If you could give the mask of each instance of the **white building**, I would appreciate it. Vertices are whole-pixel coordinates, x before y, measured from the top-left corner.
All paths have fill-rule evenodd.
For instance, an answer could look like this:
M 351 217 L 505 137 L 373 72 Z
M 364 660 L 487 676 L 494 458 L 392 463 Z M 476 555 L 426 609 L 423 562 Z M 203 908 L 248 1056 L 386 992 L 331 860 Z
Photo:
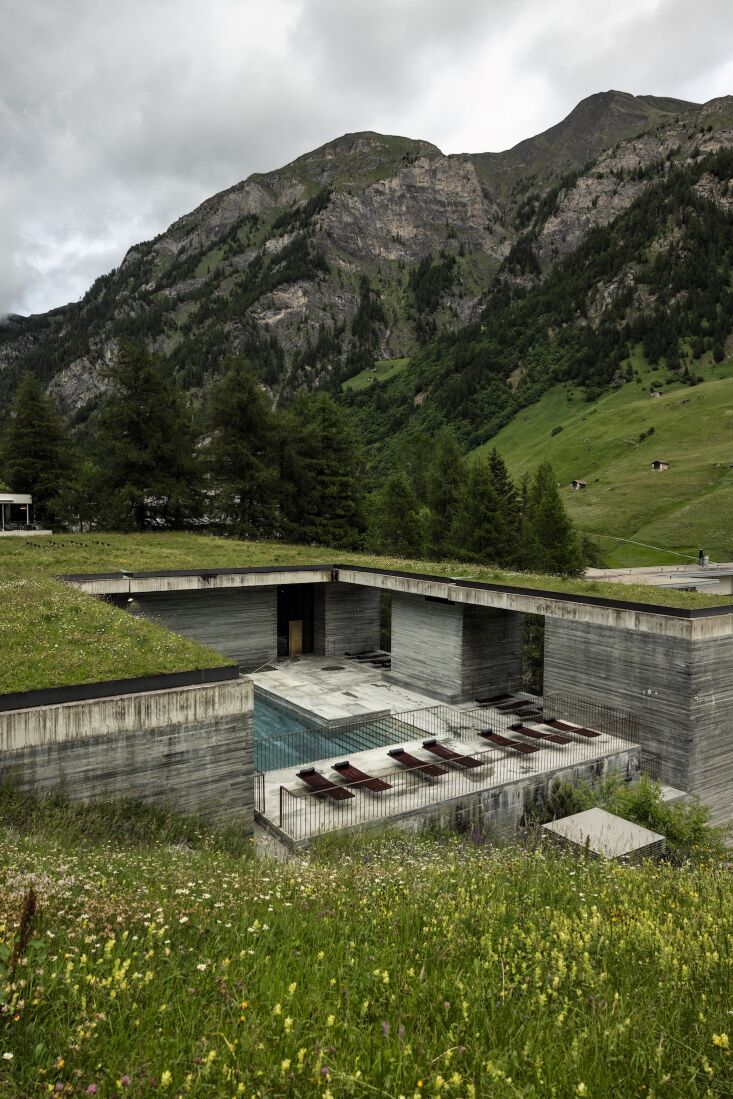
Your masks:
M 28 494 L 0 492 L 0 532 L 10 532 L 32 528 L 32 496 Z

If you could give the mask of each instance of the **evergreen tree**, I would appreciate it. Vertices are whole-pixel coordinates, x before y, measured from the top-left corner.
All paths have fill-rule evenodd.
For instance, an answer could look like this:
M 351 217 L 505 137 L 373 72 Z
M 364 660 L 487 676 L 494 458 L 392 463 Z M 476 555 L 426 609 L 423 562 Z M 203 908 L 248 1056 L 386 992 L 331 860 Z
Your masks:
M 287 488 L 285 520 L 287 535 L 297 541 L 344 549 L 361 547 L 365 527 L 360 445 L 348 414 L 326 394 L 306 394 L 300 391 L 282 421 L 282 435 L 285 440 L 281 465 Z
M 0 466 L 13 491 L 33 494 L 35 519 L 51 525 L 62 518 L 59 497 L 72 481 L 79 464 L 79 452 L 54 403 L 33 374 L 27 373 L 21 379 L 17 387 L 5 429 L 0 440 Z
M 550 463 L 545 462 L 538 467 L 529 490 L 524 527 L 525 566 L 540 572 L 568 576 L 579 575 L 583 568 L 582 554 L 577 534 L 560 498 L 554 471 Z
M 200 503 L 198 493 L 200 480 L 192 421 L 183 391 L 169 376 L 158 358 L 150 354 L 143 344 L 122 343 L 119 348 L 116 363 L 109 373 L 114 389 L 100 417 L 96 440 L 103 504 L 102 519 L 115 528 L 144 530 L 156 526 L 182 527 L 196 513 Z
M 505 462 L 494 447 L 488 461 L 492 483 L 498 499 L 498 514 L 496 534 L 496 562 L 505 567 L 511 567 L 517 563 L 519 556 L 521 518 L 519 494 L 508 472 Z
M 460 449 L 451 430 L 443 429 L 436 439 L 434 454 L 427 481 L 428 503 L 430 510 L 429 533 L 429 551 L 432 556 L 439 558 L 450 552 L 454 519 L 466 478 L 466 472 Z
M 498 547 L 504 542 L 503 522 L 499 497 L 495 489 L 489 462 L 477 461 L 469 469 L 456 506 L 451 534 L 453 552 L 463 559 L 486 563 L 497 563 Z
M 212 439 L 206 454 L 214 494 L 216 513 L 226 526 L 241 537 L 271 537 L 279 531 L 279 479 L 276 464 L 277 441 L 275 419 L 268 400 L 247 360 L 240 355 L 225 361 L 225 374 L 211 391 L 208 418 Z
M 423 534 L 419 501 L 408 477 L 404 474 L 395 474 L 390 477 L 376 497 L 370 529 L 370 539 L 376 552 L 388 553 L 404 557 L 419 557 L 422 552 Z

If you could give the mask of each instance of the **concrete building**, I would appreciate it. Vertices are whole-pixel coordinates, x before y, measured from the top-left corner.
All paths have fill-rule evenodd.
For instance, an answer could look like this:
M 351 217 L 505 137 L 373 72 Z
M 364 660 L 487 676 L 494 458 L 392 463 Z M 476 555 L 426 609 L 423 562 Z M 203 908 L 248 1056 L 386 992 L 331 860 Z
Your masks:
M 656 766 L 661 780 L 682 790 L 698 793 L 709 805 L 717 822 L 733 818 L 733 606 L 688 609 L 607 598 L 336 564 L 292 568 L 222 569 L 67 577 L 68 582 L 94 595 L 102 595 L 214 647 L 235 659 L 247 673 L 285 656 L 309 652 L 330 658 L 379 647 L 381 596 L 391 594 L 391 668 L 381 673 L 383 679 L 455 705 L 515 688 L 522 675 L 523 615 L 541 615 L 545 621 L 544 675 L 546 703 L 580 711 L 583 705 L 608 706 L 638 722 L 642 755 Z

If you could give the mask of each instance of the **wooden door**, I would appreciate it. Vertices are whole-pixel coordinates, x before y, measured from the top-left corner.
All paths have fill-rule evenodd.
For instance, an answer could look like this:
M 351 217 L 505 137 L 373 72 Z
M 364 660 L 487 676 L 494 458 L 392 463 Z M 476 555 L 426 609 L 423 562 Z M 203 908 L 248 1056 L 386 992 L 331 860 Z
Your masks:
M 289 620 L 288 641 L 288 652 L 290 656 L 297 656 L 302 655 L 303 647 L 303 620 Z

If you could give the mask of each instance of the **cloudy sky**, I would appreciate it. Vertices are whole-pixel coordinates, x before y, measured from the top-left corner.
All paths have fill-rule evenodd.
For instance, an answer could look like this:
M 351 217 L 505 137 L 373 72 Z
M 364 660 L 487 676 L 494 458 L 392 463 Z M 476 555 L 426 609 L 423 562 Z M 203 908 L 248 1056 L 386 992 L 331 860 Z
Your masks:
M 447 152 L 500 150 L 559 121 L 584 96 L 609 88 L 702 101 L 733 92 L 733 3 L 729 0 L 395 0 L 0 0 L 0 312 L 38 312 L 80 297 L 96 276 L 117 265 L 132 242 L 150 238 L 205 198 L 256 171 L 270 170 L 344 132 L 368 129 L 428 139 Z

